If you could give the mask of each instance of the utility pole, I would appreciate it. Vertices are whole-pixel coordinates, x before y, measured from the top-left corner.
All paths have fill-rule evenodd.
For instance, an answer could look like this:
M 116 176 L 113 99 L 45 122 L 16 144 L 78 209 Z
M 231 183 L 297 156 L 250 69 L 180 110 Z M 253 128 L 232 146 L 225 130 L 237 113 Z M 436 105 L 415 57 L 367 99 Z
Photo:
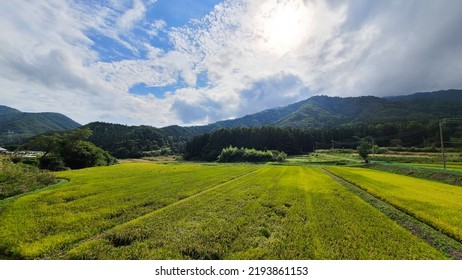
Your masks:
M 446 169 L 445 153 L 444 150 L 444 143 L 443 138 L 442 125 L 446 123 L 446 119 L 444 119 L 439 122 L 440 135 L 441 147 L 442 156 L 443 168 L 445 171 Z
M 444 146 L 443 129 L 443 125 L 451 123 L 462 123 L 462 118 L 443 118 L 439 123 L 440 134 L 441 148 L 442 157 L 443 167 L 445 171 L 446 169 L 446 162 Z

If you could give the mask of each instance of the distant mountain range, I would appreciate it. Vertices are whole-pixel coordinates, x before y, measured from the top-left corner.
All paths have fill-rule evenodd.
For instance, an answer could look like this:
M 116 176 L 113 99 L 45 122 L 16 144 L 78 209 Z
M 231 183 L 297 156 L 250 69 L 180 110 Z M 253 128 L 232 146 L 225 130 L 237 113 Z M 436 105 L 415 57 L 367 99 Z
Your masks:
M 154 150 L 165 146 L 175 146 L 175 150 L 181 149 L 179 142 L 184 142 L 195 136 L 222 128 L 275 126 L 314 129 L 331 128 L 364 124 L 404 123 L 414 121 L 421 123 L 451 117 L 462 117 L 462 90 L 444 90 L 442 91 L 428 92 L 382 98 L 372 96 L 350 97 L 343 98 L 339 97 L 315 96 L 300 102 L 283 107 L 270 109 L 235 119 L 221 121 L 207 125 L 186 127 L 178 126 L 170 126 L 162 128 L 157 128 L 149 126 L 128 126 L 96 122 L 85 125 L 93 130 L 93 135 L 90 140 L 100 147 L 107 149 L 113 153 L 118 149 L 118 153 L 125 154 L 140 153 L 145 150 Z M 63 131 L 81 127 L 78 123 L 61 114 L 53 113 L 23 113 L 10 107 L 0 106 L 0 145 L 13 141 L 17 142 L 22 139 L 50 131 Z
M 333 127 L 350 124 L 367 123 L 374 123 L 417 120 L 422 121 L 447 117 L 462 117 L 462 90 L 446 90 L 433 92 L 419 93 L 403 96 L 381 98 L 372 96 L 351 97 L 343 98 L 339 97 L 315 96 L 303 101 L 284 107 L 265 110 L 257 113 L 232 120 L 221 121 L 201 127 L 196 127 L 192 129 L 210 131 L 220 128 L 228 128 L 241 126 L 248 127 L 272 125 L 286 127 L 309 128 L 316 128 Z
M 33 136 L 44 133 L 53 131 L 57 131 L 55 132 L 70 130 L 80 127 L 81 125 L 64 115 L 57 113 L 26 113 L 10 107 L 0 105 L 0 145 L 4 145 L 16 143 L 20 143 Z

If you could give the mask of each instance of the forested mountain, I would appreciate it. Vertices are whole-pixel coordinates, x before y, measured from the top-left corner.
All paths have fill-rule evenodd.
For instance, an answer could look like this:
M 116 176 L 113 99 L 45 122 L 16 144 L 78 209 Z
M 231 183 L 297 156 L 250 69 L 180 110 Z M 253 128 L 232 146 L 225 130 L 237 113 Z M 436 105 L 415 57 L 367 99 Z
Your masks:
M 315 96 L 303 101 L 284 107 L 267 110 L 237 119 L 222 121 L 202 127 L 206 131 L 212 131 L 219 128 L 250 127 L 270 125 L 287 127 L 308 128 L 334 127 L 343 125 L 362 124 L 374 124 L 386 122 L 425 121 L 447 117 L 462 117 L 462 90 L 448 90 L 426 93 L 418 93 L 405 96 L 382 98 L 370 96 L 352 97 L 343 98 L 339 97 Z
M 64 115 L 57 113 L 25 113 L 10 107 L 4 106 L 0 106 L 0 145 L 4 145 L 12 143 L 20 143 L 25 140 L 36 135 L 53 131 L 65 131 L 74 129 L 80 127 L 78 123 L 69 118 Z
M 93 122 L 82 127 L 91 129 L 93 133 L 88 140 L 97 146 L 108 151 L 114 156 L 120 158 L 140 157 L 152 153 L 165 154 L 182 152 L 186 141 L 192 138 L 192 136 L 188 136 L 188 132 L 179 127 L 173 126 L 165 130 L 149 126 L 130 126 L 99 122 Z
M 370 96 L 339 98 L 341 97 L 315 96 L 303 101 L 284 107 L 270 109 L 237 119 L 221 121 L 209 125 L 189 127 L 173 126 L 158 128 L 147 126 L 130 126 L 97 122 L 84 125 L 94 131 L 89 141 L 119 158 L 138 157 L 149 154 L 181 153 L 185 151 L 186 143 L 195 137 L 208 133 L 213 138 L 212 145 L 230 145 L 214 139 L 220 135 L 230 135 L 227 131 L 213 134 L 212 132 L 222 129 L 242 127 L 250 127 L 255 128 L 268 126 L 303 129 L 307 131 L 279 131 L 283 134 L 303 134 L 303 139 L 307 139 L 306 135 L 311 135 L 310 143 L 296 143 L 294 150 L 284 149 L 288 154 L 293 154 L 295 149 L 305 152 L 313 147 L 313 142 L 320 147 L 354 147 L 360 137 L 372 136 L 376 139 L 376 143 L 382 146 L 394 145 L 413 146 L 426 146 L 437 145 L 439 140 L 438 123 L 441 118 L 462 117 L 462 90 L 449 90 L 427 93 L 420 93 L 404 96 L 382 98 Z M 49 131 L 61 131 L 80 127 L 77 123 L 62 115 L 54 113 L 23 113 L 15 109 L 0 105 L 0 146 L 8 141 L 17 143 L 26 138 Z M 461 138 L 460 129 L 447 130 L 445 136 L 448 140 Z M 276 149 L 272 142 L 257 147 L 247 146 L 249 148 L 263 148 Z M 275 133 L 270 128 L 259 134 L 263 138 Z M 245 133 L 240 130 L 232 130 L 233 137 Z M 238 146 L 243 143 L 239 141 L 231 144 Z

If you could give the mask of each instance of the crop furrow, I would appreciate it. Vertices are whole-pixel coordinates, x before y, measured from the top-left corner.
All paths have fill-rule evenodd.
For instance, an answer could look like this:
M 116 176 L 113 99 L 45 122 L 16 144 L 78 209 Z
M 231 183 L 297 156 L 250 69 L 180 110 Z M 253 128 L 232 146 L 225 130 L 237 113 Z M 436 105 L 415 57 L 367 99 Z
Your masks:
M 74 244 L 84 243 L 85 242 L 99 238 L 103 236 L 108 232 L 118 227 L 129 224 L 150 215 L 161 212 L 167 209 L 174 207 L 205 194 L 206 193 L 213 191 L 223 186 L 232 182 L 254 174 L 262 170 L 263 169 L 258 169 L 248 173 L 232 178 L 226 181 L 214 186 L 182 199 L 176 202 L 166 205 L 132 219 L 119 224 L 117 224 L 112 227 L 106 229 L 98 234 L 88 238 L 79 241 Z
M 380 197 L 374 195 L 353 183 L 323 168 L 322 171 L 331 177 L 342 185 L 347 189 L 380 211 L 398 224 L 423 240 L 427 243 L 453 259 L 462 260 L 462 243 L 440 231 L 424 221 L 417 218 L 395 207 Z

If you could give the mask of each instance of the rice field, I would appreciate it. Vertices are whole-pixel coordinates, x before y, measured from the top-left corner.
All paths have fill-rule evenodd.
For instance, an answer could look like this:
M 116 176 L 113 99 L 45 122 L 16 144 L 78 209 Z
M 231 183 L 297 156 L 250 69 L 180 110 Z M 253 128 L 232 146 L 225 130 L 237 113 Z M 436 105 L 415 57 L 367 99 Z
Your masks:
M 325 167 L 329 171 L 379 197 L 410 214 L 455 238 L 462 242 L 462 187 L 401 175 L 393 174 L 380 171 L 363 168 L 343 167 L 332 167 Z
M 257 167 L 253 166 L 210 166 L 206 168 L 199 165 L 163 165 L 136 163 L 104 167 L 91 168 L 74 171 L 58 172 L 57 176 L 69 179 L 70 182 L 58 188 L 47 190 L 21 197 L 14 201 L 0 206 L 0 255 L 10 256 L 14 258 L 42 258 L 49 254 L 65 250 L 80 240 L 96 235 L 107 229 L 196 194 L 237 177 L 254 171 Z
M 394 222 L 336 182 L 317 167 L 256 165 L 221 165 L 128 163 L 109 167 L 102 167 L 57 173 L 59 177 L 69 178 L 69 182 L 57 188 L 45 190 L 18 198 L 0 206 L 0 258 L 33 259 L 446 259 L 444 255 Z

